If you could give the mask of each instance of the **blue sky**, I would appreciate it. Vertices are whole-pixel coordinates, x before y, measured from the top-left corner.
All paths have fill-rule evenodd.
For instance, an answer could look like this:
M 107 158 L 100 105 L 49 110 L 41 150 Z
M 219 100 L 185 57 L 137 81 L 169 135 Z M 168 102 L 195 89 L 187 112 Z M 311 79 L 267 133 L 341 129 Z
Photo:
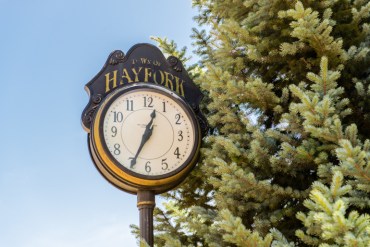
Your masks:
M 89 157 L 87 146 L 87 135 L 83 130 L 80 123 L 80 114 L 89 100 L 83 86 L 101 69 L 110 52 L 119 49 L 125 52 L 136 43 L 153 43 L 149 37 L 154 36 L 167 37 L 176 41 L 180 47 L 187 46 L 191 50 L 191 28 L 195 25 L 192 20 L 197 10 L 191 9 L 191 0 L 149 0 L 131 1 L 127 0 L 83 1 L 73 0 L 42 1 L 0 0 L 0 84 L 1 88 L 0 147 L 0 246 L 15 247 L 106 247 L 136 246 L 136 239 L 130 234 L 129 224 L 138 224 L 138 211 L 136 207 L 136 196 L 127 194 L 113 187 L 100 176 Z

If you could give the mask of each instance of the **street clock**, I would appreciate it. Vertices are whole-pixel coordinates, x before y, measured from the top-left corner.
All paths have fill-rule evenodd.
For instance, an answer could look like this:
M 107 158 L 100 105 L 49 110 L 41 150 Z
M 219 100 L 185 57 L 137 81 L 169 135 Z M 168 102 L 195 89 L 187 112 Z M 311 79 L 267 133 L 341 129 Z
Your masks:
M 137 195 L 138 201 L 137 206 L 140 212 L 140 235 L 149 245 L 153 247 L 153 210 L 155 206 L 155 195 L 165 192 L 180 184 L 194 167 L 198 160 L 201 140 L 208 131 L 208 125 L 199 107 L 203 95 L 191 79 L 181 62 L 175 57 L 171 56 L 166 59 L 158 48 L 149 44 L 137 44 L 130 49 L 126 55 L 121 51 L 117 50 L 111 53 L 102 69 L 85 87 L 89 95 L 89 101 L 82 113 L 81 121 L 84 129 L 87 133 L 89 150 L 94 164 L 105 179 L 121 190 Z
M 95 115 L 91 131 L 90 146 L 97 168 L 114 185 L 124 190 L 135 193 L 139 189 L 161 192 L 173 187 L 182 181 L 197 161 L 200 146 L 201 130 L 195 114 L 191 107 L 176 93 L 160 85 L 144 83 L 136 83 L 118 89 L 105 98 Z

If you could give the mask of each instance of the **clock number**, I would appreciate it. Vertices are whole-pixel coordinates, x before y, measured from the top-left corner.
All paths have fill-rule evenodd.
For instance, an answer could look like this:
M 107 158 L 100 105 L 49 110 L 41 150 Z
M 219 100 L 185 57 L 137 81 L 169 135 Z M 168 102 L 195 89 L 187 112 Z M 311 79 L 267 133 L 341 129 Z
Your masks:
M 145 167 L 145 171 L 149 173 L 151 172 L 151 167 L 148 165 L 150 165 L 150 161 L 148 161 L 147 163 L 146 161 Z
M 167 170 L 168 168 L 168 163 L 164 162 L 168 159 L 166 158 L 167 159 L 162 159 L 162 170 Z
M 148 97 L 144 97 L 144 107 L 148 107 L 152 108 L 153 107 L 152 102 L 153 104 L 153 98 L 151 97 L 146 98 Z
M 133 111 L 133 100 L 126 100 L 127 107 L 127 111 Z
M 123 118 L 123 116 L 122 112 L 117 112 L 115 111 L 113 112 L 114 116 L 113 122 L 122 122 Z
M 117 134 L 117 127 L 116 126 L 112 126 L 111 130 L 112 132 L 112 137 L 115 137 Z
M 180 114 L 176 114 L 175 116 L 176 120 L 176 124 L 179 124 L 177 125 L 181 124 L 180 119 L 181 119 L 181 115 Z
M 180 157 L 179 148 L 178 146 L 175 150 L 174 154 L 178 157 L 177 158 L 178 160 Z
M 118 143 L 114 145 L 114 153 L 115 155 L 119 155 L 120 153 L 120 146 Z
M 183 131 L 181 130 L 178 131 L 178 137 L 179 135 L 178 141 L 182 141 L 183 139 Z
M 163 101 L 162 104 L 163 102 L 163 112 L 166 112 L 166 102 Z

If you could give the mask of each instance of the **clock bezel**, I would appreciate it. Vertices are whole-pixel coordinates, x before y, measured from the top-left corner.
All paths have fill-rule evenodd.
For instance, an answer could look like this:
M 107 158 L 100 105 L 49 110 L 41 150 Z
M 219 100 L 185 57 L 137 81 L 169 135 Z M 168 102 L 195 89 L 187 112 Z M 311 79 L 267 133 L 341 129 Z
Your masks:
M 195 165 L 198 159 L 201 140 L 201 134 L 200 127 L 195 114 L 193 110 L 185 100 L 174 92 L 160 85 L 140 82 L 141 83 L 136 83 L 117 89 L 105 98 L 96 112 L 93 122 L 93 127 L 91 133 L 92 146 L 102 165 L 98 167 L 102 174 L 109 180 L 104 174 L 107 171 L 116 178 L 130 184 L 140 187 L 155 187 L 168 186 L 177 181 L 181 182 L 182 180 Z M 194 144 L 192 145 L 192 149 L 188 158 L 184 161 L 174 170 L 164 174 L 158 175 L 147 175 L 134 172 L 121 164 L 110 152 L 106 144 L 104 136 L 104 120 L 109 108 L 119 97 L 133 91 L 147 91 L 159 93 L 170 98 L 183 109 L 185 113 L 188 117 L 193 128 L 194 134 Z M 101 169 L 107 170 L 103 172 Z

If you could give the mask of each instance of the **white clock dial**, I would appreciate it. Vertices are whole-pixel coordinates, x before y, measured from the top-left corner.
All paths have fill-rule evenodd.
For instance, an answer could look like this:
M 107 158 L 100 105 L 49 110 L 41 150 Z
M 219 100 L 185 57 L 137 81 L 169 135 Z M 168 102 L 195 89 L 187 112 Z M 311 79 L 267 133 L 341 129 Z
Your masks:
M 149 176 L 159 176 L 168 174 L 176 170 L 188 160 L 193 154 L 195 138 L 195 126 L 186 107 L 175 98 L 155 90 L 141 89 L 136 89 L 127 92 L 117 97 L 109 106 L 105 114 L 103 122 L 103 137 L 105 144 L 111 155 L 119 164 L 134 173 Z

